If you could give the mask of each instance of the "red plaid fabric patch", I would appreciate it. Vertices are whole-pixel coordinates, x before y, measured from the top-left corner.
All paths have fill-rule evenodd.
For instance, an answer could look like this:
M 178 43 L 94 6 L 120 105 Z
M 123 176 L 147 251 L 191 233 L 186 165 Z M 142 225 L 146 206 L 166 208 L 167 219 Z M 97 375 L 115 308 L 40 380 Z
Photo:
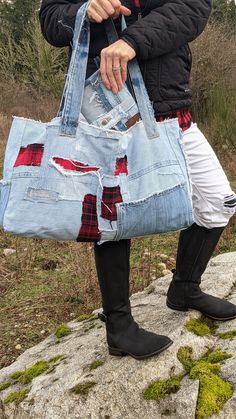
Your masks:
M 44 145 L 42 144 L 30 144 L 26 146 L 28 147 L 21 147 L 19 153 L 15 162 L 14 167 L 17 167 L 22 165 L 33 166 L 39 166 L 41 165 L 42 157 L 43 157 Z
M 61 158 L 57 157 L 53 157 L 53 161 L 58 164 L 65 169 L 70 170 L 78 171 L 83 172 L 85 172 L 96 171 L 100 169 L 97 167 L 90 166 L 87 164 L 82 163 L 78 161 L 75 161 Z
M 88 195 L 85 195 L 83 203 L 82 216 L 81 220 L 82 224 L 77 239 L 77 241 L 84 242 L 96 241 L 100 240 L 100 233 L 98 227 L 97 213 L 96 196 L 90 194 L 86 194 Z
M 186 129 L 190 128 L 192 122 L 192 118 L 191 114 L 189 110 L 181 110 L 183 111 L 178 111 L 170 113 L 166 115 L 157 117 L 157 121 L 163 121 L 166 119 L 178 118 L 179 125 L 182 130 L 183 131 L 188 130 Z
M 115 167 L 114 175 L 117 176 L 122 173 L 126 173 L 124 174 L 128 175 L 128 166 L 127 157 L 125 154 L 125 156 L 121 158 L 117 158 L 116 161 L 116 169 Z
M 116 187 L 104 187 L 103 190 L 102 200 L 101 209 L 101 216 L 106 219 L 110 221 L 114 221 L 117 220 L 116 203 L 123 202 L 119 186 L 114 186 Z

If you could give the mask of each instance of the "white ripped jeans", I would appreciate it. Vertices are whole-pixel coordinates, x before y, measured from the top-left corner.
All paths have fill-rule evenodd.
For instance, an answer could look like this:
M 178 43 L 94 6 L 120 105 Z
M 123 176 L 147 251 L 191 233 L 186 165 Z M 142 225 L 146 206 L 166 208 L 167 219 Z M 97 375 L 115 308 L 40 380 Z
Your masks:
M 182 144 L 189 168 L 190 179 L 192 186 L 193 208 L 194 220 L 197 225 L 208 228 L 221 227 L 226 226 L 230 218 L 235 213 L 236 203 L 236 196 L 232 190 L 223 169 L 212 148 L 203 134 L 194 122 L 190 128 L 183 132 Z

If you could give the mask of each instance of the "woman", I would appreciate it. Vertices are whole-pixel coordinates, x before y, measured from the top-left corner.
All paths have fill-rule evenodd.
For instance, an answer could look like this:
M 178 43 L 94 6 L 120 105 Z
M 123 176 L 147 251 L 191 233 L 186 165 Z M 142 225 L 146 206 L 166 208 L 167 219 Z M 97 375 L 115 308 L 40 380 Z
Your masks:
M 236 306 L 225 300 L 203 293 L 200 288 L 201 277 L 220 237 L 230 218 L 235 212 L 236 198 L 215 154 L 204 136 L 192 122 L 190 113 L 191 101 L 191 91 L 189 87 L 189 78 L 191 67 L 191 54 L 188 44 L 200 34 L 206 25 L 211 9 L 211 0 L 126 0 L 91 0 L 87 10 L 88 17 L 91 22 L 91 37 L 87 73 L 87 77 L 97 70 L 94 58 L 100 55 L 100 68 L 102 80 L 106 87 L 116 93 L 120 90 L 127 77 L 127 62 L 136 56 L 138 59 L 146 87 L 158 121 L 177 117 L 183 132 L 183 144 L 189 167 L 193 192 L 194 224 L 180 233 L 175 271 L 167 295 L 166 305 L 171 309 L 184 311 L 195 309 L 214 320 L 228 320 L 236 318 Z M 129 296 L 129 270 L 130 240 L 122 240 L 118 242 L 108 242 L 94 247 L 97 272 L 102 296 L 103 314 L 99 317 L 106 322 L 107 339 L 110 355 L 124 355 L 128 354 L 137 359 L 147 358 L 168 348 L 173 342 L 166 336 L 158 335 L 140 328 L 132 317 Z M 43 0 L 40 12 L 40 19 L 43 35 L 53 45 L 59 47 L 70 46 L 72 40 L 75 18 L 78 8 L 85 2 L 73 0 Z M 118 41 L 109 46 L 103 22 L 109 17 L 113 18 L 119 37 Z M 121 33 L 121 15 L 125 16 L 128 27 Z

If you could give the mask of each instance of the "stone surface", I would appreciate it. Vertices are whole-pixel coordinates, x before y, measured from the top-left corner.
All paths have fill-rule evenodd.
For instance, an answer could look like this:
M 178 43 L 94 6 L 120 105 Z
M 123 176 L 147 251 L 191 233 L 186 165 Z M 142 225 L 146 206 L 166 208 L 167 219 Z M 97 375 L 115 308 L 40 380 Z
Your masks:
M 223 340 L 216 336 L 199 337 L 187 331 L 184 325 L 191 318 L 200 316 L 197 311 L 181 312 L 172 311 L 165 306 L 166 293 L 172 275 L 167 275 L 156 280 L 143 291 L 131 296 L 133 314 L 138 323 L 143 327 L 159 334 L 167 334 L 175 343 L 165 351 L 157 356 L 141 361 L 136 360 L 128 356 L 120 358 L 108 355 L 104 324 L 98 320 L 78 322 L 72 320 L 68 325 L 72 330 L 71 334 L 61 339 L 59 343 L 53 334 L 36 346 L 29 349 L 19 356 L 13 364 L 0 370 L 0 383 L 8 380 L 11 373 L 31 366 L 39 360 L 46 360 L 58 354 L 65 355 L 66 358 L 57 362 L 53 371 L 38 376 L 28 385 L 30 391 L 25 400 L 18 405 L 0 403 L 0 419 L 6 419 L 147 419 L 169 418 L 174 419 L 194 419 L 197 400 L 199 383 L 191 380 L 186 376 L 182 381 L 180 390 L 167 396 L 159 402 L 143 400 L 143 391 L 154 381 L 182 373 L 184 369 L 176 356 L 179 346 L 190 345 L 193 349 L 195 359 L 201 356 L 210 348 L 222 348 L 234 356 L 225 361 L 221 369 L 223 378 L 231 382 L 235 390 L 233 397 L 227 402 L 219 415 L 213 418 L 236 419 L 236 338 L 229 340 Z M 203 279 L 202 289 L 217 296 L 226 298 L 236 304 L 236 252 L 218 256 L 211 261 Z M 78 383 L 97 382 L 86 395 L 72 393 L 70 389 Z M 218 324 L 220 332 L 236 329 L 236 320 Z M 4 400 L 10 392 L 20 389 L 22 385 L 16 384 L 0 392 L 0 399 Z M 105 363 L 92 371 L 88 366 L 95 360 L 101 360 Z

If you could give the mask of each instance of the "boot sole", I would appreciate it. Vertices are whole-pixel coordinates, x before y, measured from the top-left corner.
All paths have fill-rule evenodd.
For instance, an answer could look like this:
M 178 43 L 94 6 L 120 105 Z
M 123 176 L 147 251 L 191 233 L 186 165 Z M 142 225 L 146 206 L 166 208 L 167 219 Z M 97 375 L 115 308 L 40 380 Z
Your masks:
M 189 311 L 189 309 L 191 309 L 199 311 L 195 308 L 187 307 L 189 308 L 180 307 L 175 305 L 171 303 L 167 300 L 166 304 L 168 308 L 172 309 L 173 310 L 185 312 Z M 225 318 L 215 317 L 203 312 L 204 311 L 200 311 L 200 313 L 201 313 L 205 316 L 213 320 L 220 321 L 225 321 L 232 320 L 236 318 L 236 315 L 229 317 Z
M 185 307 L 186 308 L 178 306 L 177 306 L 171 303 L 167 300 L 166 303 L 167 307 L 174 310 L 178 311 L 182 311 L 185 312 L 189 311 L 189 308 Z
M 108 347 L 109 354 L 115 356 L 124 356 L 129 355 L 134 358 L 138 360 L 140 360 L 145 359 L 160 353 L 166 349 L 173 344 L 173 341 L 171 339 L 170 342 L 166 345 L 161 348 L 155 352 L 140 356 L 137 356 L 129 352 L 126 352 L 121 350 L 117 348 L 114 348 Z

